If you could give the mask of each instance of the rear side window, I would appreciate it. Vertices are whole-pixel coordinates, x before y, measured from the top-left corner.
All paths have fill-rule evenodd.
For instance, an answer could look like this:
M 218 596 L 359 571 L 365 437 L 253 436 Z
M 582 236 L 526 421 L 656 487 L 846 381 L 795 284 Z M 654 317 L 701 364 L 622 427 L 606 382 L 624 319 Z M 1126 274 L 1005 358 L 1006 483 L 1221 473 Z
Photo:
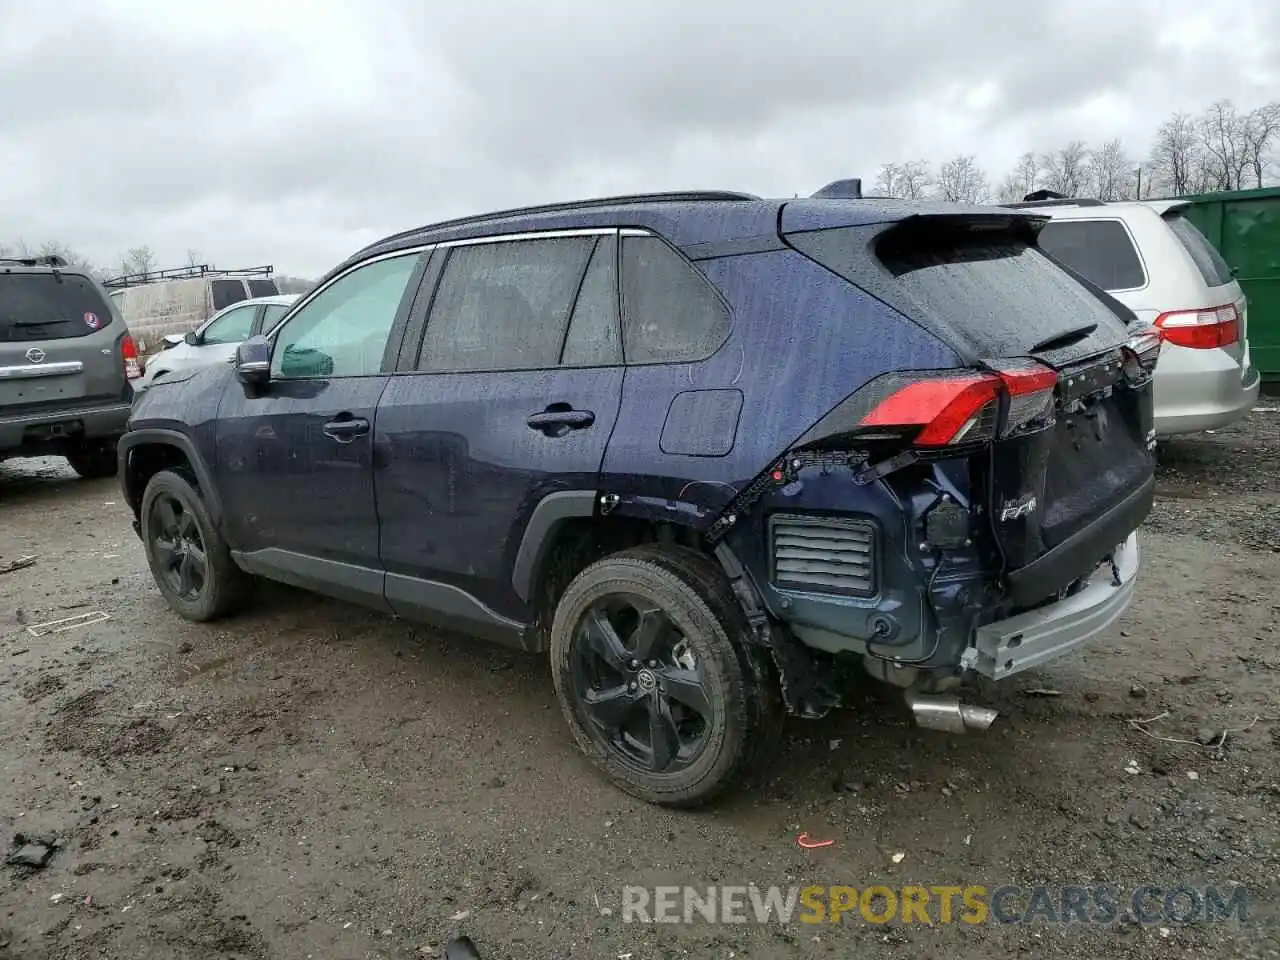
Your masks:
M 1039 234 L 1039 247 L 1102 289 L 1110 291 L 1128 290 L 1146 286 L 1146 277 L 1141 260 L 1125 225 L 1119 220 L 1073 221 L 1062 220 L 1047 223 Z
M 83 276 L 64 273 L 41 273 L 25 274 L 0 272 L 0 342 L 18 342 L 74 338 L 88 335 L 111 324 L 111 310 L 95 284 Z
M 1030 231 L 1013 226 L 998 230 L 972 229 L 966 221 L 953 222 L 943 217 L 919 217 L 875 236 L 883 227 L 849 227 L 789 235 L 788 240 L 797 249 L 924 326 L 954 348 L 963 349 L 975 357 L 999 358 L 1070 345 L 1071 356 L 1115 345 L 1124 335 L 1124 321 L 1102 300 L 1032 245 Z
M 233 304 L 240 302 L 247 298 L 243 282 L 239 280 L 223 280 L 211 281 L 213 306 L 215 312 Z
M 729 332 L 730 318 L 725 304 L 703 276 L 664 242 L 654 237 L 624 237 L 622 243 L 622 307 L 625 356 L 628 364 L 636 364 L 691 361 L 708 357 L 723 343 Z
M 594 237 L 564 237 L 466 245 L 450 250 L 431 309 L 418 367 L 424 371 L 443 372 L 552 368 L 558 365 L 574 302 L 596 242 Z
M 247 281 L 251 298 L 269 296 L 274 296 L 279 294 L 275 281 L 268 279 L 250 279 Z
M 623 359 L 619 319 L 616 261 L 617 251 L 615 239 L 602 238 L 596 246 L 574 308 L 567 335 L 561 362 L 569 366 L 599 366 L 619 364 Z
M 1207 286 L 1214 287 L 1229 283 L 1233 279 L 1231 269 L 1219 253 L 1195 225 L 1177 212 L 1166 213 L 1163 218 L 1195 263 Z

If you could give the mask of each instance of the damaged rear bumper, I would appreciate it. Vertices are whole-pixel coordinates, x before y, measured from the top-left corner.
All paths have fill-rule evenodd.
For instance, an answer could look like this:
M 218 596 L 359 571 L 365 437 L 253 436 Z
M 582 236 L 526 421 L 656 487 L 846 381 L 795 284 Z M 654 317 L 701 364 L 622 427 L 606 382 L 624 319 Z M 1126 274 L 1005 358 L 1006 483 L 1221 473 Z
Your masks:
M 984 676 L 998 680 L 1041 665 L 1073 651 L 1110 627 L 1129 605 L 1133 597 L 1140 561 L 1137 533 L 1132 533 L 1114 553 L 1115 573 L 1107 563 L 1099 567 L 1082 590 L 1062 600 L 976 628 L 974 645 L 966 654 L 966 664 Z

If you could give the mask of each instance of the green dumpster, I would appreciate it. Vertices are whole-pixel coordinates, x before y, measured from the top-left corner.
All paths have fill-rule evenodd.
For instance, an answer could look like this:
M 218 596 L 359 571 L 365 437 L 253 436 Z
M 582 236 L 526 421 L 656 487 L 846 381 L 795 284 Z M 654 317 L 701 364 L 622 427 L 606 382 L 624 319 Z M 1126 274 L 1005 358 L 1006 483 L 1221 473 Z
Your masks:
M 1280 380 L 1280 188 L 1264 188 L 1183 197 L 1192 205 L 1183 212 L 1217 248 L 1225 260 L 1235 271 L 1248 299 L 1248 337 L 1252 361 L 1266 380 Z

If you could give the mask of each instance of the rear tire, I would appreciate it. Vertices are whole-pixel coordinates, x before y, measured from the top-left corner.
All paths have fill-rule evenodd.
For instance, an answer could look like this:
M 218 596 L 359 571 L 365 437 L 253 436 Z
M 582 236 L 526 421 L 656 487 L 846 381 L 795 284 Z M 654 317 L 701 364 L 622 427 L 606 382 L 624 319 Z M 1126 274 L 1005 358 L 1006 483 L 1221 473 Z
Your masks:
M 151 571 L 159 589 L 172 610 L 187 620 L 205 622 L 227 615 L 243 605 L 251 583 L 250 578 L 236 566 L 195 485 L 188 478 L 176 471 L 162 470 L 154 475 L 145 488 L 139 513 L 142 537 Z
M 622 790 L 648 802 L 671 807 L 690 807 L 705 803 L 736 783 L 760 756 L 763 739 L 776 737 L 782 711 L 777 687 L 759 649 L 750 644 L 749 627 L 722 571 L 712 560 L 689 548 L 648 544 L 609 556 L 583 570 L 567 588 L 556 610 L 550 639 L 553 679 L 562 711 L 579 748 Z
M 118 470 L 117 450 L 115 442 L 82 442 L 66 451 L 65 455 L 70 465 L 81 478 L 88 479 L 98 479 L 115 476 Z

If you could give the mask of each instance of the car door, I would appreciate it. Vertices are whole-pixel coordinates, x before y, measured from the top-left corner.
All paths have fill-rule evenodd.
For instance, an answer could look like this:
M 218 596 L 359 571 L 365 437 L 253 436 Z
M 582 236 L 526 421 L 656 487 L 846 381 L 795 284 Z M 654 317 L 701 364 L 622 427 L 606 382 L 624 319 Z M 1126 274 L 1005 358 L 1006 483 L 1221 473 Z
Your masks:
M 320 592 L 383 607 L 378 523 L 372 472 L 373 434 L 377 405 L 399 346 L 399 339 L 420 274 L 423 257 L 421 249 L 378 257 L 352 266 L 318 289 L 273 335 L 270 383 L 255 390 L 232 378 L 220 403 L 216 442 L 216 468 L 233 546 L 247 569 Z
M 526 525 L 537 504 L 554 491 L 578 491 L 593 499 L 600 467 L 620 402 L 623 374 L 617 302 L 615 232 L 606 230 L 530 239 L 466 242 L 438 249 L 423 288 L 435 287 L 420 347 L 410 338 L 379 407 L 375 430 L 378 464 L 375 473 L 388 603 L 400 615 L 424 618 L 504 641 L 513 639 L 529 615 L 528 603 L 512 586 L 512 570 Z

